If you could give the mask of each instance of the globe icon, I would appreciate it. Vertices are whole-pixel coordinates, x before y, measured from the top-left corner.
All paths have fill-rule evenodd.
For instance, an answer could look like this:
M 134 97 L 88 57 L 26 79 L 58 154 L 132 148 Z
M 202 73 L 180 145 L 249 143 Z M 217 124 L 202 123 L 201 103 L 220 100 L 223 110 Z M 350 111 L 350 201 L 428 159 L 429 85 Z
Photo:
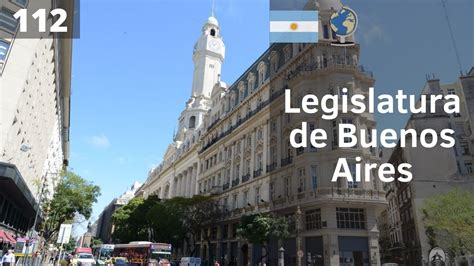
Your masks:
M 358 21 L 356 13 L 351 9 L 347 7 L 342 7 L 341 9 L 335 12 L 331 15 L 330 22 L 331 29 L 340 37 L 345 37 L 353 34 L 357 26 Z

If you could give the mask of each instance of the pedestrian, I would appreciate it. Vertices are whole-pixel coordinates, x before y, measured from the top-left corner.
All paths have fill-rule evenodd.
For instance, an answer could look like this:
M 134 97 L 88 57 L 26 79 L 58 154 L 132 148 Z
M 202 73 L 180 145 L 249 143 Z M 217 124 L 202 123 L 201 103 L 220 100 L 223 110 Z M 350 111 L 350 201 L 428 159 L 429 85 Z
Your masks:
M 2 266 L 14 266 L 15 264 L 15 256 L 12 249 L 10 249 L 3 255 L 2 260 Z

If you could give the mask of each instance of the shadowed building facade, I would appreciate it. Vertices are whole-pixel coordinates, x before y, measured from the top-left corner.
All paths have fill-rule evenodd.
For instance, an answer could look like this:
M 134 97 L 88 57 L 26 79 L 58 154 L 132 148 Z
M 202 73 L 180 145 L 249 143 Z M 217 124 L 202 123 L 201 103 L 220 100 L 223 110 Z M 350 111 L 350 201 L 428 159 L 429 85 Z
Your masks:
M 24 236 L 34 223 L 40 197 L 52 197 L 56 185 L 60 177 L 60 172 L 68 165 L 69 155 L 69 141 L 70 113 L 72 40 L 60 38 L 55 34 L 36 38 L 18 30 L 18 20 L 13 18 L 13 14 L 21 8 L 51 6 L 64 8 L 71 16 L 64 22 L 72 29 L 74 1 L 51 1 L 45 0 L 31 1 L 13 0 L 11 1 L 1 1 L 0 6 L 0 94 L 0 230 L 5 230 L 17 236 Z

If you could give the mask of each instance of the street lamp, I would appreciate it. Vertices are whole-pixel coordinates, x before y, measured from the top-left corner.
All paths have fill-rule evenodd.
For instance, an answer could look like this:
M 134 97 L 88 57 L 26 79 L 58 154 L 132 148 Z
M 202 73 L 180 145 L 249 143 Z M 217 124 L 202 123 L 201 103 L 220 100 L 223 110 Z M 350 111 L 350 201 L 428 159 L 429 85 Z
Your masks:
M 297 261 L 297 266 L 301 266 L 301 260 L 303 252 L 301 250 L 301 239 L 300 235 L 301 223 L 301 219 L 302 213 L 300 207 L 300 205 L 298 205 L 297 208 L 295 220 L 296 224 L 296 244 L 297 254 L 297 258 L 296 263 Z
M 278 266 L 284 266 L 284 254 L 285 250 L 282 246 L 279 250 L 279 259 Z
M 41 184 L 40 189 L 38 192 L 38 204 L 37 202 L 35 217 L 33 225 L 28 235 L 28 238 L 31 239 L 36 228 L 41 205 L 44 195 L 44 190 L 46 181 L 48 174 L 55 174 L 57 175 L 59 173 L 46 173 L 44 177 L 42 178 L 41 179 Z M 27 246 L 25 257 L 26 261 L 28 261 L 29 246 L 28 248 Z M 32 251 L 33 253 L 34 245 L 36 244 L 33 244 Z M 30 243 L 32 242 L 30 239 Z M 26 263 L 27 265 L 29 264 L 27 263 Z

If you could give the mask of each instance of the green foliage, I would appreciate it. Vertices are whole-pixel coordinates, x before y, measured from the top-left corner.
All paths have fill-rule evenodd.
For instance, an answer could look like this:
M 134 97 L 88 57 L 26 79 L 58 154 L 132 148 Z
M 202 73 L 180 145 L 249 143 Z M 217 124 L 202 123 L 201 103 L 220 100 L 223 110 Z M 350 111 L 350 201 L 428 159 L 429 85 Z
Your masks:
M 103 243 L 104 242 L 100 239 L 94 238 L 91 242 L 91 246 L 102 245 Z
M 69 243 L 64 244 L 63 249 L 63 250 L 67 252 L 71 252 L 74 251 L 74 250 L 76 246 L 76 240 L 72 237 L 71 236 Z
M 113 215 L 113 221 L 115 228 L 113 235 L 114 242 L 121 243 L 126 243 L 131 241 L 144 240 L 155 242 L 168 242 L 175 246 L 181 246 L 184 240 L 190 244 L 194 244 L 204 225 L 209 224 L 217 220 L 220 216 L 220 210 L 215 201 L 208 197 L 200 196 L 196 196 L 192 198 L 184 198 L 178 197 L 167 200 L 161 200 L 155 196 L 150 196 L 145 200 L 142 198 L 136 198 L 132 200 L 126 205 L 117 210 Z M 194 250 L 188 250 L 187 252 L 190 256 Z M 203 238 L 208 239 L 210 236 L 205 234 Z M 187 245 L 189 248 L 195 245 Z
M 283 239 L 288 238 L 290 234 L 288 222 L 286 218 L 282 217 L 275 217 L 271 215 L 267 214 L 258 214 L 254 215 L 241 216 L 239 228 L 238 226 L 237 231 L 238 236 L 245 239 L 249 242 L 253 244 L 260 244 L 266 251 L 267 247 L 267 244 L 270 239 Z M 264 254 L 259 260 L 260 263 L 268 254 Z
M 91 216 L 93 204 L 97 202 L 97 198 L 100 194 L 100 188 L 87 181 L 78 175 L 71 172 L 66 172 L 55 189 L 54 197 L 50 200 L 44 200 L 42 206 L 44 213 L 44 219 L 41 226 L 42 230 L 42 235 L 48 243 L 57 235 L 57 234 L 62 223 L 75 221 L 74 220 L 77 216 L 81 216 L 88 220 Z
M 460 188 L 455 188 L 447 193 L 434 196 L 425 200 L 423 211 L 424 215 L 423 221 L 427 229 L 427 234 L 432 245 L 437 244 L 449 251 L 453 255 L 459 255 L 468 252 L 474 252 L 474 193 Z
M 276 217 L 266 214 L 257 214 L 255 215 L 245 216 L 241 217 L 241 221 L 239 226 L 237 230 L 237 234 L 251 243 L 265 245 L 268 240 L 272 238 L 281 239 L 286 239 L 289 235 L 289 228 L 287 220 L 283 217 Z

